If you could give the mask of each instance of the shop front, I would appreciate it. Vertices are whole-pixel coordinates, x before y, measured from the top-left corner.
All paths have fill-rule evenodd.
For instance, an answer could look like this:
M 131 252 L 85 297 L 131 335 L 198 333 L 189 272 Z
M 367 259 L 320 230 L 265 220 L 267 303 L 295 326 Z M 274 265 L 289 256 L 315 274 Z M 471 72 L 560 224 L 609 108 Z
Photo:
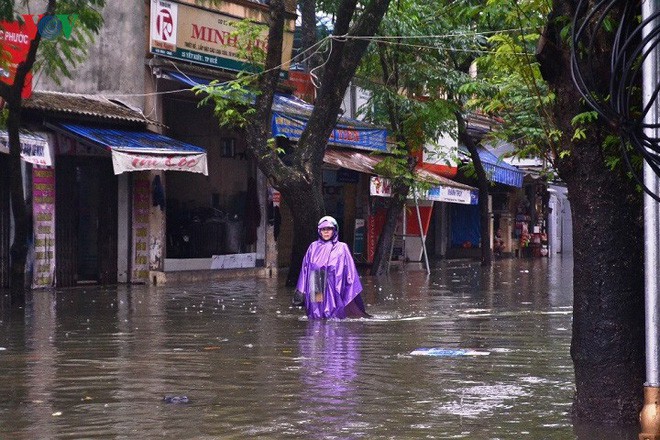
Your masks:
M 523 187 L 524 172 L 502 160 L 485 147 L 478 147 L 478 153 L 488 178 L 491 183 L 489 198 L 490 232 L 491 248 L 495 242 L 495 237 L 499 234 L 497 240 L 501 243 L 498 252 L 504 255 L 514 255 L 520 252 L 520 235 L 516 230 L 516 205 Z M 445 255 L 450 258 L 471 257 L 478 257 L 480 253 L 481 234 L 480 221 L 480 212 L 477 206 L 470 207 L 452 205 L 448 210 L 447 214 L 449 221 L 449 237 Z M 459 150 L 466 160 L 471 160 L 466 148 L 461 146 Z
M 168 174 L 208 174 L 206 151 L 202 148 L 151 131 L 67 122 L 47 124 L 56 134 L 55 200 L 56 284 L 61 287 L 87 283 L 112 284 L 119 282 L 142 283 L 149 282 L 150 271 L 163 271 L 165 191 L 163 181 Z
M 37 257 L 47 265 L 55 259 L 51 243 L 40 238 L 52 233 L 48 228 L 54 218 L 51 210 L 47 208 L 42 211 L 39 210 L 39 203 L 51 204 L 48 182 L 43 186 L 39 186 L 35 189 L 34 182 L 40 183 L 38 174 L 52 172 L 53 159 L 48 135 L 44 133 L 37 133 L 22 129 L 19 135 L 21 147 L 21 156 L 26 202 L 38 208 L 33 211 L 28 206 L 28 218 L 33 220 L 30 229 L 33 233 L 33 237 L 30 241 L 32 248 L 26 263 L 26 271 L 28 276 L 35 280 L 40 267 L 34 262 Z M 12 222 L 11 213 L 9 171 L 9 146 L 8 135 L 6 131 L 0 131 L 0 287 L 9 287 L 10 277 L 10 251 L 12 236 L 11 226 Z
M 346 232 L 342 236 L 351 245 L 357 261 L 370 264 L 373 260 L 377 242 L 382 230 L 391 195 L 391 185 L 388 179 L 378 176 L 375 170 L 382 157 L 353 150 L 333 148 L 329 148 L 326 152 L 324 159 L 327 165 L 336 169 L 337 176 L 351 171 L 356 183 L 342 183 L 333 192 L 338 193 L 342 190 L 343 216 L 348 227 Z M 421 179 L 430 183 L 430 188 L 407 202 L 399 220 L 395 238 L 394 257 L 406 259 L 410 261 L 422 261 L 425 238 L 428 234 L 434 205 L 446 203 L 477 204 L 478 194 L 474 188 L 454 181 L 423 169 L 417 169 L 417 175 Z M 331 213 L 332 207 L 326 198 L 326 210 Z M 324 177 L 324 189 L 328 184 L 328 179 Z
M 164 180 L 166 191 L 165 196 L 166 238 L 164 272 L 176 272 L 263 267 L 265 258 L 265 208 L 266 188 L 265 179 L 257 167 L 256 161 L 248 150 L 244 135 L 240 130 L 220 127 L 211 106 L 199 106 L 200 98 L 190 91 L 171 96 L 165 95 L 160 101 L 163 109 L 162 118 L 172 136 L 203 148 L 207 153 L 208 175 L 199 175 L 184 173 L 167 173 Z M 182 82 L 189 86 L 211 81 L 204 78 L 169 72 L 159 79 L 160 91 L 180 88 Z

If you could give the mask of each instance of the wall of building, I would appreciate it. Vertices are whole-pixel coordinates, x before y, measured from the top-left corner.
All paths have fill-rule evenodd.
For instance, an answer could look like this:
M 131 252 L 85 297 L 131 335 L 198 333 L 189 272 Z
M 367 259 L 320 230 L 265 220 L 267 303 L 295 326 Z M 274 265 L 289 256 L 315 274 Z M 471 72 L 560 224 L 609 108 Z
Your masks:
M 148 50 L 146 27 L 149 1 L 134 1 L 130 2 L 108 1 L 102 13 L 105 22 L 93 44 L 89 47 L 87 59 L 71 70 L 73 79 L 60 78 L 61 85 L 44 75 L 36 75 L 33 86 L 35 90 L 45 90 L 87 94 L 106 94 L 110 97 L 117 94 L 142 94 L 145 89 L 145 56 Z M 115 98 L 136 107 L 143 108 L 145 99 L 141 96 L 122 96 Z

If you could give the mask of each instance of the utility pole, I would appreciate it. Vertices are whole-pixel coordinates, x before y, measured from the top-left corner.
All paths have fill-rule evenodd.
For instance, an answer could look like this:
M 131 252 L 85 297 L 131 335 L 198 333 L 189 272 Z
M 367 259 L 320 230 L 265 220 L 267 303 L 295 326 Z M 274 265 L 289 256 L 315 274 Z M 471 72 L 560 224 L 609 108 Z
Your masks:
M 660 333 L 659 270 L 658 266 L 660 251 L 660 204 L 652 196 L 644 193 L 644 237 L 645 259 L 644 265 L 645 303 L 646 381 L 644 385 L 644 405 L 640 414 L 640 429 L 639 440 L 660 440 L 660 378 L 659 357 Z M 658 48 L 649 49 L 657 39 L 657 35 L 643 51 L 649 52 L 643 63 L 642 69 L 643 87 L 643 107 L 653 101 L 653 105 L 647 113 L 644 119 L 645 126 L 644 130 L 648 137 L 654 139 L 658 139 L 658 129 L 653 126 L 658 122 L 659 104 L 654 95 L 658 80 Z M 644 183 L 648 189 L 656 195 L 660 195 L 660 179 L 645 161 L 644 168 Z M 642 1 L 642 21 L 648 20 L 658 11 L 658 3 L 654 0 Z M 642 29 L 642 35 L 645 39 L 660 23 L 655 18 Z

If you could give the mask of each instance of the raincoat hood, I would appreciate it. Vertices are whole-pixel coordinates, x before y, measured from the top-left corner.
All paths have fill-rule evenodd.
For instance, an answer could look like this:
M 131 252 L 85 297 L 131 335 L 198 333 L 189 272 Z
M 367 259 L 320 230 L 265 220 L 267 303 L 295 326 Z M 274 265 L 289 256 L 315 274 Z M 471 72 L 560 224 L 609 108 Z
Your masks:
M 330 240 L 335 244 L 338 240 L 338 224 L 336 220 L 331 216 L 324 216 L 319 220 L 317 229 L 318 235 L 319 240 L 324 241 L 321 234 L 321 229 L 323 228 L 330 227 L 334 228 L 334 232 Z

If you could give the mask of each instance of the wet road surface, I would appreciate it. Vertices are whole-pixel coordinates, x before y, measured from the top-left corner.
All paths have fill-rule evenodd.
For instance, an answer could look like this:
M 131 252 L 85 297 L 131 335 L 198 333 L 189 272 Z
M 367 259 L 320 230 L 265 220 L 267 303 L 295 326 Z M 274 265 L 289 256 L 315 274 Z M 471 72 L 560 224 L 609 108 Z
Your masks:
M 389 279 L 362 278 L 370 320 L 307 321 L 300 310 L 289 308 L 290 291 L 272 279 L 158 287 L 97 287 L 33 292 L 24 310 L 15 313 L 4 308 L 0 320 L 0 438 L 5 439 L 405 439 L 600 439 L 604 440 L 637 439 L 636 431 L 606 427 L 573 427 L 569 414 L 573 389 L 573 371 L 569 353 L 572 304 L 572 259 L 559 257 L 551 259 L 506 259 L 496 261 L 491 270 L 471 261 L 436 261 L 430 276 L 411 263 L 403 271 L 395 265 Z

